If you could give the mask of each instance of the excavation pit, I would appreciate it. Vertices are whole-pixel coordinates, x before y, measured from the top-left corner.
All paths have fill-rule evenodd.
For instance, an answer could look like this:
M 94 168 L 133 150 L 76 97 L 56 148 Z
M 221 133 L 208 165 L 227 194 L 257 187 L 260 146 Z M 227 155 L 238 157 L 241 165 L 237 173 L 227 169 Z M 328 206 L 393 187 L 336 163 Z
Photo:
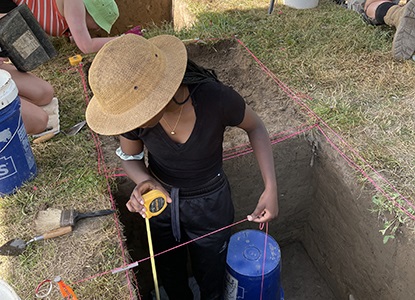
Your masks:
M 269 232 L 279 244 L 282 250 L 281 263 L 282 267 L 281 276 L 285 299 L 311 299 L 315 300 L 342 299 L 413 299 L 414 267 L 413 241 L 404 228 L 394 241 L 383 244 L 383 238 L 379 231 L 382 225 L 376 214 L 370 212 L 371 198 L 374 194 L 374 186 L 364 183 L 360 176 L 327 137 L 325 131 L 307 117 L 293 99 L 299 95 L 289 93 L 276 82 L 275 78 L 264 70 L 237 40 L 222 40 L 214 44 L 192 44 L 187 46 L 190 58 L 205 67 L 216 70 L 219 79 L 231 86 L 241 94 L 249 105 L 260 115 L 267 127 L 272 141 L 279 192 L 280 217 L 269 224 Z M 261 175 L 244 133 L 237 129 L 229 129 L 225 135 L 224 169 L 231 184 L 235 208 L 235 221 L 243 220 L 254 208 L 263 188 Z M 138 261 L 149 256 L 144 221 L 139 215 L 130 213 L 125 207 L 134 185 L 128 178 L 120 176 L 113 191 L 132 261 Z M 144 300 L 153 288 L 150 263 L 147 259 L 135 269 L 140 294 Z M 113 154 L 117 146 L 117 138 L 104 137 L 104 148 L 110 167 L 119 168 L 119 163 Z M 245 229 L 258 229 L 257 224 L 244 222 L 233 227 L 234 232 Z

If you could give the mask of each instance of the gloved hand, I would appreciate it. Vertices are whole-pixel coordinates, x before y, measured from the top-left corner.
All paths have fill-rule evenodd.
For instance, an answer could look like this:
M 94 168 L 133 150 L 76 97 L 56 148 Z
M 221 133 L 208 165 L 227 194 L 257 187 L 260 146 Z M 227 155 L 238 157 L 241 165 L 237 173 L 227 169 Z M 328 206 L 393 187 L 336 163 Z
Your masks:
M 141 30 L 141 26 L 139 25 L 137 26 L 132 28 L 125 32 L 125 34 L 134 34 L 138 35 L 143 36 L 143 34 Z

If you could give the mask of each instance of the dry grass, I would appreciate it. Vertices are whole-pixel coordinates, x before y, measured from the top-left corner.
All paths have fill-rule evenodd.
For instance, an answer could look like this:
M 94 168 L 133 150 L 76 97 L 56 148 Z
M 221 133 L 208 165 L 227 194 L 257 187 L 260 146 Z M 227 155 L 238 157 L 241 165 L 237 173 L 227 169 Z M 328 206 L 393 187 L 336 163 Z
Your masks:
M 21 299 L 35 299 L 35 287 L 45 279 L 53 279 L 58 275 L 75 290 L 79 299 L 130 299 L 125 273 L 96 276 L 102 273 L 124 265 L 122 251 L 119 238 L 119 230 L 112 216 L 79 221 L 71 234 L 50 240 L 36 242 L 29 245 L 22 255 L 14 257 L 0 257 L 0 277 L 13 286 Z M 38 211 L 51 207 L 59 209 L 75 209 L 82 212 L 111 208 L 107 190 L 107 181 L 103 175 L 98 173 L 96 151 L 89 129 L 85 128 L 74 137 L 67 137 L 62 134 L 43 144 L 33 144 L 32 149 L 36 159 L 38 174 L 36 178 L 23 186 L 16 194 L 3 198 L 0 204 L 0 236 L 2 243 L 14 238 L 20 238 L 26 241 L 39 234 L 34 228 L 34 220 Z M 55 59 L 35 70 L 36 74 L 47 80 L 54 86 L 59 102 L 61 128 L 67 128 L 84 119 L 86 103 L 80 73 L 69 65 L 68 58 L 78 51 L 62 39 L 55 39 L 55 45 L 61 54 Z M 55 285 L 49 299 L 61 299 L 59 291 Z M 79 282 L 92 276 L 98 277 L 81 283 Z M 87 61 L 93 56 L 83 58 Z
M 319 7 L 309 10 L 297 10 L 284 6 L 276 5 L 271 15 L 266 15 L 269 1 L 207 1 L 192 6 L 193 12 L 197 13 L 200 23 L 185 33 L 191 36 L 200 38 L 223 37 L 237 35 L 274 74 L 295 91 L 309 95 L 313 99 L 306 103 L 319 117 L 344 138 L 351 147 L 357 150 L 362 157 L 401 192 L 406 199 L 414 201 L 415 131 L 415 87 L 411 79 L 415 66 L 414 61 L 397 62 L 392 59 L 391 51 L 394 29 L 384 26 L 368 26 L 357 13 L 345 9 L 328 0 L 320 0 Z M 367 169 L 366 164 L 349 151 L 349 155 L 353 156 L 361 167 Z M 378 184 L 381 185 L 385 183 L 380 178 Z
M 298 10 L 276 5 L 272 15 L 267 15 L 269 0 L 188 1 L 191 12 L 197 15 L 198 20 L 193 27 L 174 34 L 182 38 L 218 38 L 236 35 L 284 82 L 298 92 L 310 95 L 313 99 L 306 103 L 326 122 L 334 129 L 378 171 L 397 187 L 408 199 L 414 200 L 415 132 L 415 86 L 411 79 L 415 69 L 414 61 L 394 62 L 391 57 L 392 28 L 367 26 L 357 14 L 339 7 L 329 0 L 322 0 L 315 10 Z M 3 199 L 0 203 L 0 240 L 4 242 L 15 237 L 27 239 L 34 235 L 33 222 L 36 212 L 49 206 L 61 209 L 72 208 L 82 211 L 106 208 L 110 206 L 105 178 L 97 170 L 97 158 L 89 130 L 85 129 L 71 139 L 60 134 L 48 143 L 32 146 L 39 169 L 39 175 L 14 195 Z M 84 278 L 110 270 L 123 264 L 116 228 L 111 218 L 106 218 L 101 221 L 94 221 L 76 229 L 72 235 L 32 245 L 25 254 L 18 257 L 0 257 L 0 277 L 12 284 L 23 299 L 33 299 L 35 286 L 44 279 L 60 275 L 68 282 L 76 282 Z M 67 58 L 79 52 L 61 38 L 55 41 L 60 53 L 59 57 L 36 70 L 37 74 L 53 84 L 60 102 L 61 128 L 67 128 L 84 118 L 85 99 L 79 73 L 69 67 Z M 80 299 L 125 299 L 129 298 L 124 273 L 116 275 L 107 275 L 79 284 L 74 287 Z M 163 27 L 147 27 L 147 36 L 173 32 L 172 27 L 167 25 Z M 84 58 L 91 61 L 93 55 Z

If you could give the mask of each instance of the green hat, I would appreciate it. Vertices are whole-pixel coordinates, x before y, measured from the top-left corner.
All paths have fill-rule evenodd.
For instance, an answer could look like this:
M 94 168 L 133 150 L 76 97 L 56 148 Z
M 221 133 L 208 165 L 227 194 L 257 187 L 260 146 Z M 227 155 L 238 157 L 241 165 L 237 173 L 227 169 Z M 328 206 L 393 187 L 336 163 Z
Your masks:
M 114 0 L 83 0 L 85 6 L 87 11 L 98 25 L 108 33 L 110 33 L 111 28 L 119 16 L 118 6 Z

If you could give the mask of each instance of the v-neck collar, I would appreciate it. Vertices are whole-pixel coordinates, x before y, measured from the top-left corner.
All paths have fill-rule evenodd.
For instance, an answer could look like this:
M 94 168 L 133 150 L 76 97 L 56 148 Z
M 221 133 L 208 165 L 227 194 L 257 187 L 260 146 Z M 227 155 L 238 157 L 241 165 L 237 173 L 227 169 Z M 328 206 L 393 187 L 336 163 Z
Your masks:
M 190 147 L 193 142 L 194 138 L 197 134 L 197 133 L 199 126 L 197 106 L 194 105 L 195 98 L 195 94 L 193 94 L 192 97 L 192 103 L 195 113 L 195 122 L 191 133 L 187 140 L 183 143 L 178 143 L 172 140 L 170 136 L 163 128 L 159 122 L 156 126 L 156 128 L 159 132 L 159 133 L 165 141 L 170 147 L 176 151 L 183 151 Z

